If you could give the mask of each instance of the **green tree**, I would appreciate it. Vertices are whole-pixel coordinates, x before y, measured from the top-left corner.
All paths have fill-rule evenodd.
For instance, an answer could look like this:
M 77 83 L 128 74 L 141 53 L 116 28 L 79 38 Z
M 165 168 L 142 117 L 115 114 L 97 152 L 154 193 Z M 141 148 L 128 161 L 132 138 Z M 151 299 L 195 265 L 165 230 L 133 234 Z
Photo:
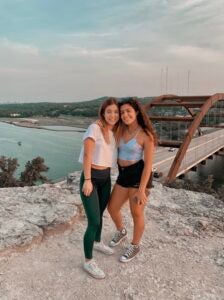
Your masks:
M 14 176 L 14 174 L 16 170 L 19 165 L 17 159 L 15 158 L 6 158 L 5 156 L 1 156 L 0 159 L 0 187 L 14 187 L 19 185 L 17 184 L 19 184 L 17 180 Z
M 28 161 L 25 166 L 25 170 L 22 172 L 20 177 L 21 185 L 27 186 L 31 186 L 35 185 L 36 182 L 40 181 L 43 183 L 48 181 L 47 177 L 44 176 L 40 173 L 45 172 L 46 172 L 50 169 L 44 164 L 44 159 L 41 157 L 37 157 L 32 160 L 33 161 Z

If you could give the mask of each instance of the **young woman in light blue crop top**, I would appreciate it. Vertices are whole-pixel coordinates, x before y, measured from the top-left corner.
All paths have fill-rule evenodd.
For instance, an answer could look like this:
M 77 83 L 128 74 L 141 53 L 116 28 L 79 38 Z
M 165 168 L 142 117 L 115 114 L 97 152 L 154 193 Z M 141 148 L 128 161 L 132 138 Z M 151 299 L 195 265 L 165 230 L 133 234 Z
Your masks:
M 149 118 L 141 104 L 134 98 L 124 98 L 119 104 L 120 115 L 123 124 L 120 134 L 118 137 L 118 164 L 119 174 L 115 185 L 114 186 L 108 208 L 108 210 L 116 226 L 117 230 L 114 236 L 110 242 L 110 246 L 113 247 L 119 244 L 126 236 L 127 232 L 123 224 L 120 210 L 125 202 L 129 199 L 129 203 L 134 225 L 133 238 L 131 243 L 120 258 L 120 262 L 127 262 L 134 258 L 140 250 L 140 242 L 144 229 L 144 209 L 147 198 L 147 188 L 151 173 L 152 167 L 154 148 L 156 141 L 156 136 Z

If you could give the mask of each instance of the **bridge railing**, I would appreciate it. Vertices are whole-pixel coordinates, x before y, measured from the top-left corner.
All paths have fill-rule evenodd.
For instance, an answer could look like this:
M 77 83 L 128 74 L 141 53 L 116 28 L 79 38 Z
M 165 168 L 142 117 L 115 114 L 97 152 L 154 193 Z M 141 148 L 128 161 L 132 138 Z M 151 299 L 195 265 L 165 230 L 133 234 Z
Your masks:
M 207 158 L 216 152 L 224 147 L 224 129 L 220 129 L 206 135 L 192 139 L 191 143 L 190 144 L 183 159 L 178 172 L 177 175 L 178 176 L 184 173 L 191 168 Z

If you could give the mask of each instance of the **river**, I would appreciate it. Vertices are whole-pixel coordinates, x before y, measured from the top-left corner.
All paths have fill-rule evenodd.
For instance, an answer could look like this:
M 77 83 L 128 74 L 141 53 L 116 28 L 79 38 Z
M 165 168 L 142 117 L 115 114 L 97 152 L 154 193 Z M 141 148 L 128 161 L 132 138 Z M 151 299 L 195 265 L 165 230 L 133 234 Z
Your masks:
M 49 129 L 56 129 L 57 131 L 20 127 L 0 122 L 0 156 L 3 155 L 7 157 L 17 158 L 20 166 L 17 171 L 17 175 L 23 170 L 26 162 L 38 156 L 43 157 L 47 166 L 49 167 L 49 171 L 46 173 L 47 177 L 53 180 L 64 178 L 69 173 L 81 169 L 81 165 L 78 161 L 79 152 L 81 148 L 83 132 L 77 132 L 73 130 L 83 131 L 83 129 L 72 127 L 62 127 L 58 126 L 52 127 L 49 126 Z
M 57 180 L 66 177 L 68 173 L 79 170 L 81 170 L 81 164 L 77 162 L 82 143 L 83 129 L 73 127 L 57 126 L 44 126 L 47 128 L 57 130 L 57 131 L 20 127 L 0 122 L 0 156 L 4 155 L 7 157 L 17 158 L 20 165 L 17 171 L 17 175 L 23 170 L 26 162 L 38 156 L 43 157 L 46 165 L 50 168 L 47 174 L 48 179 Z M 212 173 L 215 179 L 214 185 L 219 186 L 224 183 L 224 156 L 213 156 L 214 160 L 207 160 L 206 165 L 199 165 L 197 171 L 198 172 L 189 172 L 186 176 L 192 180 L 201 181 L 208 177 Z M 21 141 L 21 145 L 17 144 Z

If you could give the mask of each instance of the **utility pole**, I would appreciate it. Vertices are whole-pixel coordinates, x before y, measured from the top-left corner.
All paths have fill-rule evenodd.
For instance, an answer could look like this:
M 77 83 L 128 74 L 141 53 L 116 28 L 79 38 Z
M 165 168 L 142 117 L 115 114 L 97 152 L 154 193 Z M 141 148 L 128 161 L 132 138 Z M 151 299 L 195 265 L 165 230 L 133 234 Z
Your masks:
M 166 82 L 165 89 L 165 91 L 167 95 L 168 87 L 168 67 L 166 67 L 166 80 L 165 84 Z
M 161 70 L 160 86 L 160 93 L 162 96 L 163 92 L 163 67 Z
M 188 70 L 187 77 L 187 95 L 189 95 L 190 87 L 190 74 L 191 74 L 190 70 Z

